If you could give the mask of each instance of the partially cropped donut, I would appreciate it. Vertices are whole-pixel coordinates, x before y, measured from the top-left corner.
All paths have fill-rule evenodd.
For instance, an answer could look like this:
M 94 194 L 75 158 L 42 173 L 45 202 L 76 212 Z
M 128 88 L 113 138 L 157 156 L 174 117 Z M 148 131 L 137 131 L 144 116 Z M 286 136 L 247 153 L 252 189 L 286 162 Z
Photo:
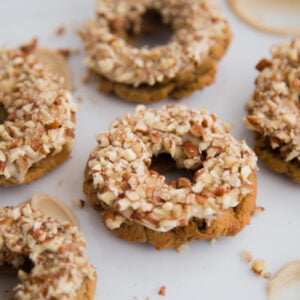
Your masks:
M 219 8 L 212 0 L 128 0 L 124 1 L 112 0 L 97 0 L 97 20 L 89 22 L 81 34 L 87 53 L 86 64 L 89 68 L 98 74 L 99 86 L 102 92 L 113 92 L 127 100 L 137 102 L 154 102 L 165 98 L 169 95 L 174 98 L 178 99 L 188 95 L 197 89 L 201 89 L 205 86 L 213 82 L 217 68 L 217 63 L 223 55 L 229 44 L 231 35 L 227 20 L 223 16 Z M 163 23 L 169 27 L 173 33 L 171 40 L 165 45 L 161 45 L 151 48 L 147 47 L 137 48 L 133 46 L 137 37 L 144 31 L 144 27 L 155 27 L 158 20 L 153 20 L 148 24 L 144 24 L 143 18 L 147 12 L 159 11 Z
M 250 115 L 245 119 L 247 127 L 255 131 L 255 137 L 256 141 L 255 150 L 258 156 L 266 166 L 279 173 L 284 173 L 291 177 L 296 182 L 300 183 L 300 38 L 295 38 L 290 41 L 279 44 L 273 47 L 271 51 L 272 55 L 271 59 L 263 59 L 258 63 L 257 68 L 260 72 L 256 80 L 256 88 L 252 98 L 249 102 L 247 108 Z
M 55 220 L 45 216 L 39 211 L 34 211 L 28 203 L 19 207 L 5 207 L 0 209 L 0 272 L 17 271 L 20 283 L 14 288 L 12 298 L 14 300 L 44 300 L 48 299 L 55 300 L 91 300 L 94 298 L 96 282 L 96 275 L 95 270 L 89 263 L 86 252 L 86 243 L 82 235 L 77 228 L 66 222 L 61 225 Z
M 18 50 L 4 48 L 0 48 L 0 109 L 2 113 L 0 120 L 0 184 L 7 186 L 26 183 L 36 180 L 48 172 L 68 158 L 74 138 L 74 113 L 77 109 L 77 105 L 73 102 L 71 94 L 64 86 L 64 79 L 44 66 L 35 56 Z
M 244 142 L 237 142 L 229 132 L 231 127 L 218 120 L 215 115 L 209 113 L 204 109 L 189 110 L 186 105 L 170 105 L 157 109 L 148 109 L 138 105 L 133 116 L 126 115 L 112 123 L 108 132 L 99 133 L 97 148 L 91 152 L 86 168 L 84 190 L 94 207 L 104 211 L 103 218 L 105 225 L 122 239 L 138 242 L 149 242 L 159 249 L 177 246 L 197 239 L 212 238 L 228 235 L 234 235 L 249 223 L 250 217 L 255 207 L 256 193 L 256 156 Z M 166 182 L 165 177 L 156 172 L 170 168 L 189 169 L 193 174 L 192 179 L 180 178 L 170 183 Z M 160 157 L 164 158 L 154 167 L 152 161 Z

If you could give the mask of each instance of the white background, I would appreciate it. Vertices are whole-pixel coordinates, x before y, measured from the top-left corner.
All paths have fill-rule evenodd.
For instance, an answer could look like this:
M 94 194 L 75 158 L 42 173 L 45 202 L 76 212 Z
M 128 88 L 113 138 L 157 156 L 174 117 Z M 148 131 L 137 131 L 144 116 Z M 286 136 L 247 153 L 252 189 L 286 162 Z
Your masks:
M 67 162 L 43 178 L 29 185 L 12 188 L 0 188 L 1 205 L 15 205 L 29 198 L 35 192 L 49 193 L 60 199 L 72 209 L 77 216 L 88 243 L 88 250 L 91 263 L 97 267 L 98 281 L 96 299 L 113 300 L 130 300 L 135 298 L 143 300 L 148 296 L 153 300 L 157 299 L 172 300 L 266 299 L 267 280 L 255 276 L 250 270 L 250 266 L 240 260 L 240 251 L 244 249 L 251 250 L 256 258 L 264 258 L 268 264 L 268 271 L 274 273 L 286 263 L 299 258 L 300 240 L 299 242 L 300 214 L 299 186 L 284 176 L 275 174 L 261 165 L 258 175 L 258 205 L 267 208 L 264 213 L 252 218 L 251 225 L 246 228 L 236 237 L 220 238 L 213 246 L 207 241 L 198 241 L 190 245 L 190 249 L 178 255 L 173 249 L 157 251 L 151 246 L 130 243 L 120 240 L 104 228 L 98 213 L 87 204 L 82 210 L 72 205 L 71 199 L 86 199 L 82 192 L 83 173 L 88 154 L 96 146 L 95 137 L 98 132 L 106 129 L 113 120 L 124 113 L 133 111 L 134 105 L 110 96 L 98 93 L 93 84 L 82 85 L 80 79 L 85 73 L 85 68 L 82 64 L 83 54 L 71 57 L 70 62 L 74 79 L 75 95 L 83 98 L 77 117 L 76 139 L 71 160 Z M 251 28 L 240 21 L 232 12 L 224 2 L 220 1 L 231 22 L 234 38 L 227 54 L 220 64 L 216 83 L 180 101 L 188 103 L 193 107 L 206 107 L 224 120 L 234 125 L 233 133 L 237 139 L 246 139 L 249 144 L 253 143 L 252 134 L 245 129 L 241 118 L 245 115 L 244 104 L 253 92 L 256 73 L 254 66 L 262 57 L 267 56 L 271 45 L 288 38 L 263 33 Z M 93 17 L 94 9 L 94 0 L 12 0 L 6 1 L 0 0 L 0 45 L 14 46 L 27 41 L 33 37 L 38 37 L 41 45 L 49 47 L 82 47 L 81 42 L 76 33 L 86 19 Z M 0 275 L 0 299 L 6 299 L 15 281 L 10 276 Z M 66 25 L 67 33 L 59 37 L 53 33 L 59 25 Z M 166 297 L 157 296 L 157 292 L 162 285 L 167 287 Z M 150 106 L 155 108 L 173 101 L 166 100 Z M 59 180 L 65 180 L 62 185 L 57 184 Z

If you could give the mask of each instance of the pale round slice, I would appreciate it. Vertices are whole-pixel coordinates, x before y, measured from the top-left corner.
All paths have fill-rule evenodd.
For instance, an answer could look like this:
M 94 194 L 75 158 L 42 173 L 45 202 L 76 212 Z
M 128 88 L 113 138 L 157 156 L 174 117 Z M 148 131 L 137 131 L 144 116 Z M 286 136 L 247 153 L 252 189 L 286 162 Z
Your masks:
M 293 261 L 280 269 L 270 281 L 268 285 L 268 300 L 299 300 L 300 290 L 300 261 Z
M 300 1 L 296 0 L 228 0 L 235 13 L 243 20 L 252 26 L 260 30 L 276 34 L 300 34 Z
M 70 70 L 65 58 L 58 52 L 57 51 L 46 48 L 38 48 L 34 51 L 34 55 L 36 55 L 40 61 L 46 65 L 53 71 L 54 71 L 60 75 L 64 78 L 65 78 L 65 88 L 72 90 L 72 78 Z
M 71 210 L 63 203 L 57 199 L 49 195 L 40 193 L 35 193 L 32 198 L 29 202 L 31 205 L 33 209 L 42 211 L 45 215 L 51 217 L 55 219 L 61 223 L 68 221 L 69 222 L 73 225 L 79 227 L 79 223 L 77 219 Z

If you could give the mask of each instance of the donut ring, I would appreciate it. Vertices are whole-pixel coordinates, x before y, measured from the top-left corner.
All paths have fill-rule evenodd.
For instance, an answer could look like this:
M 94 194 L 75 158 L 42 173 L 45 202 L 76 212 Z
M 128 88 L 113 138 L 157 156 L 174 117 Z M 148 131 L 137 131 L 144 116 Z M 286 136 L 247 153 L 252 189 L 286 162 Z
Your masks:
M 98 75 L 100 91 L 108 93 L 113 92 L 127 101 L 142 102 L 154 102 L 165 98 L 169 95 L 175 99 L 179 99 L 188 95 L 197 89 L 201 89 L 213 82 L 217 68 L 217 63 L 224 54 L 231 40 L 231 34 L 227 20 L 222 15 L 218 6 L 211 1 L 203 0 L 168 0 L 164 1 L 156 0 L 141 0 L 124 1 L 112 0 L 98 0 L 97 9 L 97 20 L 88 22 L 85 29 L 80 34 L 84 42 L 87 54 L 85 62 L 88 67 Z M 144 47 L 140 49 L 133 47 L 137 36 L 143 32 L 151 30 L 159 20 L 150 20 L 149 24 L 143 24 L 143 17 L 148 12 L 158 11 L 162 18 L 162 23 L 168 25 L 173 32 L 173 36 L 169 43 L 163 46 L 157 46 L 152 48 Z
M 137 105 L 134 116 L 126 115 L 113 123 L 108 131 L 99 134 L 97 148 L 90 154 L 85 173 L 84 191 L 94 207 L 104 211 L 103 218 L 105 225 L 122 239 L 138 242 L 148 242 L 159 249 L 177 246 L 196 239 L 215 238 L 225 235 L 234 235 L 249 223 L 249 218 L 255 208 L 256 192 L 255 172 L 256 168 L 256 156 L 244 142 L 238 142 L 229 133 L 230 127 L 205 110 L 190 110 L 184 105 L 169 105 L 156 110 Z M 154 158 L 166 153 L 170 155 L 174 166 L 180 169 L 188 169 L 194 172 L 192 180 L 181 178 L 166 184 L 165 177 L 154 171 L 151 162 Z M 160 162 L 156 171 L 173 167 Z
M 0 107 L 5 110 L 6 114 L 0 124 L 0 184 L 8 186 L 32 182 L 50 171 L 68 158 L 74 139 L 74 113 L 77 109 L 77 105 L 73 101 L 70 92 L 63 86 L 64 79 L 43 66 L 35 56 L 18 50 L 12 50 L 0 47 Z
M 55 220 L 45 216 L 39 211 L 34 211 L 29 204 L 18 207 L 5 207 L 0 209 L 0 272 L 17 271 L 20 282 L 14 289 L 12 299 L 15 300 L 36 299 L 83 300 L 92 300 L 94 297 L 96 282 L 96 274 L 94 268 L 89 264 L 86 252 L 86 243 L 82 235 L 75 226 L 72 226 L 67 222 L 60 224 Z
M 258 156 L 266 166 L 278 173 L 284 173 L 291 177 L 296 182 L 300 183 L 300 77 L 300 38 L 296 38 L 290 41 L 282 43 L 277 45 L 272 48 L 272 59 L 262 59 L 256 67 L 260 72 L 256 80 L 256 88 L 252 98 L 248 104 L 248 109 L 249 115 L 245 120 L 246 126 L 255 131 L 255 139 L 256 141 L 255 150 Z

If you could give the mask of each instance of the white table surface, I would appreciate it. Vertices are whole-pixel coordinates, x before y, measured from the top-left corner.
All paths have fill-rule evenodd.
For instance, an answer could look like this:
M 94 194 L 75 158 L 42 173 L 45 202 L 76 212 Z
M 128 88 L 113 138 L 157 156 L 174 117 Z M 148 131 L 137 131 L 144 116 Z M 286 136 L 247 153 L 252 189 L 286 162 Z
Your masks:
M 72 154 L 73 158 L 43 178 L 29 185 L 12 188 L 0 188 L 1 205 L 15 205 L 29 198 L 35 192 L 49 193 L 60 199 L 72 209 L 78 218 L 88 243 L 88 250 L 91 263 L 96 266 L 99 277 L 95 299 L 118 300 L 146 299 L 183 300 L 204 300 L 266 299 L 266 290 L 267 280 L 258 277 L 250 271 L 250 266 L 240 260 L 240 251 L 244 249 L 252 250 L 255 258 L 264 258 L 268 265 L 267 271 L 274 273 L 286 263 L 299 258 L 300 239 L 299 241 L 300 215 L 299 186 L 284 176 L 273 173 L 260 164 L 260 170 L 258 174 L 258 193 L 257 204 L 266 208 L 265 212 L 253 218 L 251 224 L 235 237 L 220 238 L 213 246 L 207 241 L 200 241 L 192 243 L 187 251 L 179 254 L 172 249 L 157 251 L 151 246 L 131 243 L 120 240 L 104 228 L 98 213 L 87 204 L 82 210 L 72 205 L 71 200 L 85 197 L 82 191 L 83 173 L 88 154 L 96 146 L 95 137 L 98 132 L 106 129 L 115 118 L 126 112 L 132 112 L 135 105 L 118 99 L 114 96 L 99 94 L 93 84 L 83 85 L 80 79 L 85 73 L 85 68 L 82 64 L 83 52 L 79 55 L 72 56 L 70 60 L 76 90 L 74 96 L 83 98 L 77 118 L 76 140 Z M 252 134 L 243 125 L 242 118 L 245 114 L 244 105 L 253 92 L 255 77 L 257 73 L 254 67 L 261 57 L 267 56 L 271 45 L 289 38 L 259 32 L 243 23 L 234 15 L 223 0 L 220 2 L 231 22 L 234 38 L 228 52 L 220 64 L 216 80 L 214 84 L 180 101 L 188 103 L 193 107 L 206 107 L 224 120 L 234 125 L 233 133 L 237 139 L 246 139 L 249 144 L 253 144 Z M 76 33 L 86 19 L 93 17 L 94 7 L 94 0 L 11 0 L 7 1 L 1 0 L 0 5 L 0 45 L 14 46 L 27 41 L 33 37 L 38 37 L 41 45 L 49 47 L 83 47 Z M 0 299 L 8 299 L 9 291 L 17 280 L 9 276 L 0 275 Z M 65 25 L 67 30 L 63 36 L 55 36 L 54 31 L 60 25 Z M 157 293 L 162 284 L 167 287 L 167 295 L 161 298 Z M 173 101 L 166 100 L 150 106 L 156 108 Z M 57 184 L 59 180 L 65 180 L 62 185 Z

